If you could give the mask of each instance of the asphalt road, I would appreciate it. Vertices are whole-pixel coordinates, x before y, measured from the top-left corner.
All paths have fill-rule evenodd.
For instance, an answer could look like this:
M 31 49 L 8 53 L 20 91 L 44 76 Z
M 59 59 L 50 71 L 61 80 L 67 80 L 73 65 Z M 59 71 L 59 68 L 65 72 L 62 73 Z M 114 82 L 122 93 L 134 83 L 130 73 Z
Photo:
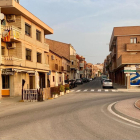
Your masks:
M 107 92 L 99 92 L 95 90 L 94 92 L 90 91 L 93 89 L 101 89 L 101 83 L 99 79 L 98 79 L 88 83 L 84 84 L 77 87 L 74 91 L 67 95 L 58 98 L 53 100 L 49 100 L 41 103 L 37 103 L 29 105 L 24 106 L 20 106 L 10 110 L 1 112 L 0 115 L 0 140 L 58 140 L 90 140 L 99 140 L 97 139 L 104 140 L 140 140 L 140 127 L 133 124 L 127 122 L 117 117 L 110 113 L 107 109 L 108 105 L 116 101 L 132 98 L 139 97 L 140 95 L 139 93 L 129 93 L 111 92 L 110 90 Z M 83 92 L 85 89 L 89 89 L 87 91 Z M 75 91 L 80 90 L 79 93 Z

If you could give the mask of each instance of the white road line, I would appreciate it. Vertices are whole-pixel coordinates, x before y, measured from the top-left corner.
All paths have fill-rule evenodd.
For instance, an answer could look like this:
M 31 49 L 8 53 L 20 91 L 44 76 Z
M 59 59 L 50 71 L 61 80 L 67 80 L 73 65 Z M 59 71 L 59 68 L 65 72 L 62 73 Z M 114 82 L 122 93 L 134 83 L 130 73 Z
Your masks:
M 105 90 L 105 92 L 108 92 L 108 90 Z
M 78 90 L 75 92 L 80 92 L 82 90 Z
M 108 111 L 114 115 L 126 121 L 136 125 L 140 126 L 140 123 L 128 119 L 117 114 L 112 109 L 112 106 L 115 105 L 117 102 L 115 102 L 109 105 L 107 109 L 108 109 Z M 140 128 L 140 127 L 137 127 L 137 128 Z M 136 127 L 136 126 L 135 126 Z
M 85 93 L 88 89 L 85 89 L 87 90 L 84 90 Z
M 91 91 L 94 91 L 94 89 L 91 89 Z
M 98 92 L 101 92 L 101 89 L 98 89 Z

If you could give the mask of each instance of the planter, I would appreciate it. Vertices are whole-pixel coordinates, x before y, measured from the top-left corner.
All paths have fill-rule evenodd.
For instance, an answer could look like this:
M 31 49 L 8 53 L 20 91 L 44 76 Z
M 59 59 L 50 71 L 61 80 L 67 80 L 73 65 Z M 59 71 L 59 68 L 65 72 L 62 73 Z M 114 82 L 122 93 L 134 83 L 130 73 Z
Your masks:
M 64 94 L 64 92 L 60 92 L 60 95 L 63 96 Z
M 53 98 L 57 99 L 55 98 L 58 98 L 58 94 L 54 94 L 53 97 Z
M 69 90 L 66 90 L 67 95 L 69 92 Z

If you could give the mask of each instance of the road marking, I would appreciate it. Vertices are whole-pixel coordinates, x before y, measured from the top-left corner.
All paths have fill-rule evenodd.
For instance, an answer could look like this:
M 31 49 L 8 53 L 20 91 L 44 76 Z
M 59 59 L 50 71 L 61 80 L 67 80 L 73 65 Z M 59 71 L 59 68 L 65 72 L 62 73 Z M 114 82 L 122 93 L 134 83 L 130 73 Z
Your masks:
M 108 90 L 105 90 L 105 92 L 108 92 Z
M 76 90 L 72 90 L 69 92 L 74 92 Z
M 91 91 L 94 91 L 94 89 L 91 89 Z
M 101 92 L 101 89 L 98 89 L 98 92 Z
M 80 92 L 82 90 L 78 90 L 75 92 Z
M 110 104 L 107 109 L 108 109 L 109 112 L 118 117 L 126 121 L 136 125 L 140 126 L 140 123 L 138 123 L 134 121 L 128 119 L 117 114 L 112 110 L 112 106 L 116 104 L 118 102 L 113 102 L 115 103 Z M 136 126 L 135 125 L 135 127 L 136 127 Z M 138 126 L 138 128 L 139 128 L 139 127 Z
M 84 90 L 85 93 L 88 89 L 85 89 L 87 90 Z

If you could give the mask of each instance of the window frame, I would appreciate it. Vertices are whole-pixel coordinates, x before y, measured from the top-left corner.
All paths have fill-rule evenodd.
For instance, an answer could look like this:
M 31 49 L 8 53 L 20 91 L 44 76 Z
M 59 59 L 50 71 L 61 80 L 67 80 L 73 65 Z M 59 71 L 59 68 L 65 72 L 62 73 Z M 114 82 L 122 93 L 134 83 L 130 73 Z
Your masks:
M 25 23 L 25 35 L 32 37 L 31 36 L 31 25 L 30 25 L 27 23 Z M 29 33 L 28 31 L 29 29 Z
M 32 50 L 27 48 L 26 49 L 26 60 L 28 61 L 32 61 Z M 30 56 L 27 56 L 27 51 L 30 51 Z M 27 59 L 27 57 L 30 57 L 30 59 Z
M 132 44 L 136 44 L 137 42 L 137 37 L 131 37 L 130 40 L 131 45 Z
M 41 63 L 42 61 L 42 53 L 38 52 L 37 52 L 37 63 Z M 40 61 L 38 61 L 39 60 L 38 57 L 38 53 L 40 56 Z
M 40 31 L 36 29 L 36 40 L 41 42 L 41 31 Z

